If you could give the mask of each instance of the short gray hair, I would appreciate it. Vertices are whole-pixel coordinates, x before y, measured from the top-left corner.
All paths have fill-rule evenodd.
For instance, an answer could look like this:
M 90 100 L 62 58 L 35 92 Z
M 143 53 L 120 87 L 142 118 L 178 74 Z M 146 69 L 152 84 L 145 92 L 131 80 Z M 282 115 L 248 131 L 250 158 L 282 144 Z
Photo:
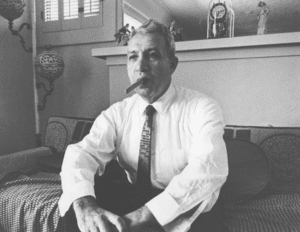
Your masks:
M 139 27 L 138 28 L 133 30 L 131 34 L 130 39 L 135 35 L 139 33 L 143 34 L 150 33 L 157 33 L 162 36 L 165 40 L 165 43 L 168 57 L 171 58 L 175 57 L 175 51 L 176 51 L 175 47 L 175 43 L 174 38 L 171 33 L 169 29 L 163 24 L 153 19 L 150 19 L 145 22 Z

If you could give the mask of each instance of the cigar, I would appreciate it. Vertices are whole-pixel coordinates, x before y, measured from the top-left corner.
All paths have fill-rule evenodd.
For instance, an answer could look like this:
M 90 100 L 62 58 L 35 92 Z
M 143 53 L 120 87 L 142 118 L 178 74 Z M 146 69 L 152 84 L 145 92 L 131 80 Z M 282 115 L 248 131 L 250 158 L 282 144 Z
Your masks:
M 138 81 L 134 83 L 125 90 L 126 95 L 127 94 L 129 93 L 137 87 L 142 84 L 146 82 L 147 78 L 148 77 L 144 77 L 138 80 Z

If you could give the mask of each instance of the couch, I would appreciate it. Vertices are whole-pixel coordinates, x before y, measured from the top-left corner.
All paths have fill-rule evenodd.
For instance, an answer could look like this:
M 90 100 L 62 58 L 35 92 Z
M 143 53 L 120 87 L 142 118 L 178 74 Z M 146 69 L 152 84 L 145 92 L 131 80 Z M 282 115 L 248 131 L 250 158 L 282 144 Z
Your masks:
M 277 232 L 300 231 L 300 128 L 268 127 L 240 126 L 227 125 L 224 132 L 224 138 L 227 147 L 229 162 L 229 176 L 221 191 L 220 196 L 225 212 L 220 232 Z M 69 144 L 78 142 L 88 133 L 93 123 L 93 119 L 87 118 L 81 118 L 54 116 L 49 118 L 45 131 L 43 147 L 36 148 L 11 154 L 0 156 L 0 231 L 26 231 L 30 232 L 51 231 L 66 231 L 64 223 L 60 217 L 57 203 L 61 194 L 60 179 L 59 174 L 65 149 Z M 105 175 L 114 180 L 118 180 L 125 177 L 124 173 L 116 162 L 111 162 L 106 170 Z

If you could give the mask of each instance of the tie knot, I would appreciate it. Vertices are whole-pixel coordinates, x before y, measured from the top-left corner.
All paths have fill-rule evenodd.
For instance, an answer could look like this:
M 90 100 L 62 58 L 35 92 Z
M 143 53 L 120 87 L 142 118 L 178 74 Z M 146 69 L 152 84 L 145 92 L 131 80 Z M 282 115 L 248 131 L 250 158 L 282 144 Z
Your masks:
M 147 116 L 152 116 L 154 114 L 155 110 L 155 109 L 152 105 L 148 105 L 146 108 L 145 112 Z

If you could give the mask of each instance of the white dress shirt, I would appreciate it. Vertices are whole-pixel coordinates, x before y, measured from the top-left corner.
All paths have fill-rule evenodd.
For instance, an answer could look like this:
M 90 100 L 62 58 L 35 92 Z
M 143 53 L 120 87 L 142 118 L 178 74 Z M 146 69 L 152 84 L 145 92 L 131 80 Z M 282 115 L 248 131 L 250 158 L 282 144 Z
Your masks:
M 217 200 L 221 186 L 225 181 L 228 174 L 228 167 L 226 147 L 223 139 L 224 127 L 222 112 L 216 101 L 199 92 L 175 86 L 172 83 L 166 93 L 152 104 L 156 111 L 153 120 L 151 159 L 151 177 L 152 185 L 165 190 L 146 204 L 157 220 L 162 225 L 166 231 L 176 231 L 180 232 L 187 231 L 201 212 L 209 211 Z M 136 94 L 113 105 L 99 115 L 96 119 L 89 134 L 79 143 L 68 146 L 63 163 L 61 175 L 63 193 L 59 202 L 60 214 L 64 215 L 74 200 L 87 195 L 95 196 L 94 187 L 94 173 L 102 175 L 106 164 L 113 159 L 117 159 L 126 172 L 128 178 L 131 183 L 135 183 L 137 174 L 140 140 L 142 130 L 145 119 L 144 111 L 148 103 Z

